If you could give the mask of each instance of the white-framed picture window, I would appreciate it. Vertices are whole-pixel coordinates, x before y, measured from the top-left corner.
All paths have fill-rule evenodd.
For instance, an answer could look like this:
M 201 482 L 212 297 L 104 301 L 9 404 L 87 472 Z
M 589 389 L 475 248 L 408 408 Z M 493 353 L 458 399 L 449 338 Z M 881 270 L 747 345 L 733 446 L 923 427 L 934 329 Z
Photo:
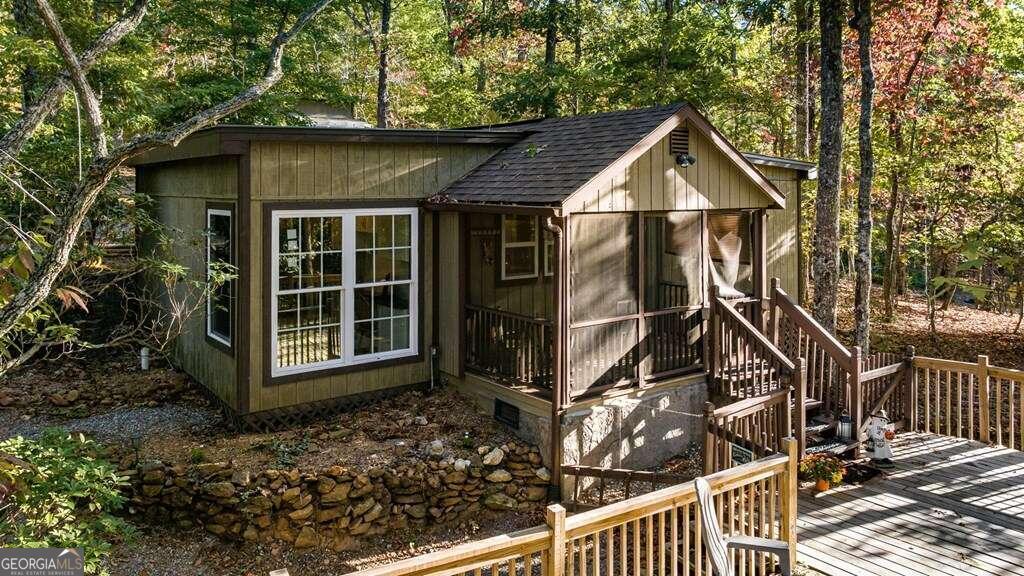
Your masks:
M 501 229 L 502 250 L 501 259 L 501 280 L 514 280 L 538 277 L 538 219 L 532 215 L 503 215 Z
M 234 265 L 233 256 L 233 215 L 231 209 L 215 208 L 207 208 L 206 213 L 206 273 L 208 283 L 218 274 L 230 273 L 228 268 Z M 207 292 L 206 307 L 206 333 L 208 337 L 226 346 L 231 347 L 233 316 L 234 280 L 228 280 L 222 282 Z
M 414 208 L 369 209 L 276 210 L 271 213 L 273 248 L 271 256 L 271 348 L 272 376 L 276 376 L 417 355 L 418 211 Z

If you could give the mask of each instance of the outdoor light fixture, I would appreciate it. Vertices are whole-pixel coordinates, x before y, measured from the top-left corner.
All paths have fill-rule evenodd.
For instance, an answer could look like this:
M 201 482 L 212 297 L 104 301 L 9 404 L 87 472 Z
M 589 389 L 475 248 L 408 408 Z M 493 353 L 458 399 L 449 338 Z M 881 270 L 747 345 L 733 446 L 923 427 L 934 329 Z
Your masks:
M 687 153 L 680 153 L 675 158 L 676 163 L 681 167 L 685 168 L 693 165 L 696 161 L 695 157 Z
M 837 435 L 839 439 L 845 442 L 851 441 L 853 436 L 852 423 L 852 419 L 849 413 L 845 410 L 840 414 L 837 431 Z

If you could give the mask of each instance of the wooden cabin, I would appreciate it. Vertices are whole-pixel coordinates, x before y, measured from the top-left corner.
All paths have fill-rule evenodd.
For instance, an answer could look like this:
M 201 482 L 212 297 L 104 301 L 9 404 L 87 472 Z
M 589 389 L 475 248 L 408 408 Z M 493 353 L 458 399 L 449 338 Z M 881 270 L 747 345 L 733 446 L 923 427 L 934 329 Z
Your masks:
M 237 278 L 214 292 L 177 341 L 173 359 L 243 424 L 258 428 L 279 426 L 417 386 L 454 385 L 525 438 L 546 445 L 550 461 L 645 467 L 697 440 L 706 397 L 705 318 L 712 286 L 754 315 L 767 297 L 767 278 L 778 277 L 790 293 L 797 293 L 800 182 L 814 175 L 813 164 L 739 152 L 689 104 L 454 130 L 420 130 L 223 126 L 199 132 L 175 148 L 156 150 L 136 162 L 138 192 L 152 197 L 156 217 L 170 229 L 202 240 L 174 242 L 171 252 L 202 280 L 213 261 L 237 266 Z

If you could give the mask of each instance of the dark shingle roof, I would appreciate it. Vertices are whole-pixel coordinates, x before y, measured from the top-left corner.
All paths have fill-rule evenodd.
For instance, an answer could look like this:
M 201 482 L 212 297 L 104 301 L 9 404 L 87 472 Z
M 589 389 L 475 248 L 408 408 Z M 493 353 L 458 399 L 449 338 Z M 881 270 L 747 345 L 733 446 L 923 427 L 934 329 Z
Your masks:
M 531 132 L 524 139 L 504 149 L 463 178 L 449 186 L 442 194 L 448 200 L 460 202 L 538 204 L 557 204 L 581 187 L 686 105 L 673 104 L 666 106 L 563 118 L 555 118 L 515 124 L 514 129 Z M 490 126 L 491 131 L 501 128 Z

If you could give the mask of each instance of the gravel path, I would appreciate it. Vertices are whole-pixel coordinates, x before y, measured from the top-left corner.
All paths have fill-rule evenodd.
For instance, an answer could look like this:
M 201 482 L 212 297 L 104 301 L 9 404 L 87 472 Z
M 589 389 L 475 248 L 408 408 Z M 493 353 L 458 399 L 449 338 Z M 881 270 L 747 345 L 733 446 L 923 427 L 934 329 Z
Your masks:
M 62 421 L 51 417 L 36 417 L 29 420 L 21 419 L 14 410 L 0 410 L 0 437 L 23 436 L 35 436 L 48 427 L 59 426 L 71 432 L 81 432 L 104 442 L 127 444 L 148 439 L 153 437 L 190 435 L 220 424 L 221 416 L 215 409 L 185 404 L 166 404 L 155 407 L 116 408 L 106 413 L 82 418 Z

